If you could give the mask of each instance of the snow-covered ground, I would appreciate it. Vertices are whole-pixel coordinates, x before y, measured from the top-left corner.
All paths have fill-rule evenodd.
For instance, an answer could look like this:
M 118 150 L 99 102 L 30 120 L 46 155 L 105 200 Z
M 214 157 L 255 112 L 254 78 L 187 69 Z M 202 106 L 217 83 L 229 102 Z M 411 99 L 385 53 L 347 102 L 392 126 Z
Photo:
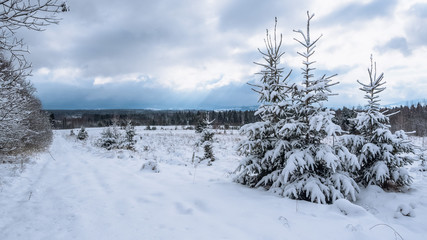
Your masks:
M 322 205 L 279 197 L 261 189 L 251 189 L 233 182 L 233 172 L 240 158 L 233 149 L 240 138 L 236 131 L 217 134 L 213 149 L 217 159 L 211 167 L 202 162 L 196 166 L 192 162 L 196 134 L 192 131 L 170 129 L 150 131 L 137 128 L 138 139 L 137 152 L 118 150 L 109 151 L 95 147 L 93 143 L 99 136 L 101 129 L 87 129 L 90 137 L 85 143 L 69 136 L 69 131 L 55 131 L 50 153 L 44 153 L 34 157 L 22 169 L 20 164 L 0 164 L 0 239 L 215 239 L 338 239 L 342 240 L 359 239 L 391 240 L 395 239 L 416 240 L 427 239 L 427 172 L 410 171 L 415 180 L 410 189 L 404 193 L 386 192 L 374 187 L 362 190 L 356 204 L 341 199 L 332 205 Z M 141 166 L 148 162 L 156 162 L 159 172 L 142 170 Z M 203 153 L 196 151 L 196 156 Z

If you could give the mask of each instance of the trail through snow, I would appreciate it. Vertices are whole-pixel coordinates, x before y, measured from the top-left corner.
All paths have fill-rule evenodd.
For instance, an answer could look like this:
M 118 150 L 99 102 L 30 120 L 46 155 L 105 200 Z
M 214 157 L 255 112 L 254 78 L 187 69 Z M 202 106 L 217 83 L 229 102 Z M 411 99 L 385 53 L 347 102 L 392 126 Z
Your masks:
M 182 146 L 188 153 L 185 161 L 178 163 L 164 152 L 156 152 L 161 173 L 140 171 L 141 165 L 147 161 L 148 155 L 125 152 L 109 152 L 95 148 L 89 143 L 76 142 L 65 135 L 63 131 L 56 131 L 51 151 L 53 158 L 47 153 L 39 155 L 34 163 L 28 164 L 21 176 L 2 188 L 0 195 L 0 240 L 20 239 L 209 239 L 394 239 L 394 233 L 390 229 L 379 226 L 372 230 L 373 225 L 385 223 L 393 227 L 408 239 L 421 239 L 427 232 L 422 227 L 425 223 L 427 211 L 427 200 L 425 176 L 421 174 L 415 184 L 418 190 L 408 194 L 385 193 L 375 189 L 367 190 L 363 193 L 366 200 L 360 202 L 361 207 L 354 207 L 349 201 L 338 205 L 321 205 L 278 197 L 260 189 L 250 189 L 232 182 L 228 171 L 233 170 L 239 160 L 230 153 L 232 142 L 218 142 L 215 146 L 218 152 L 218 160 L 210 167 L 203 165 L 194 168 L 191 164 L 191 147 Z M 416 217 L 406 217 L 394 218 L 395 209 L 403 203 L 416 205 Z M 357 214 L 349 214 L 355 209 Z

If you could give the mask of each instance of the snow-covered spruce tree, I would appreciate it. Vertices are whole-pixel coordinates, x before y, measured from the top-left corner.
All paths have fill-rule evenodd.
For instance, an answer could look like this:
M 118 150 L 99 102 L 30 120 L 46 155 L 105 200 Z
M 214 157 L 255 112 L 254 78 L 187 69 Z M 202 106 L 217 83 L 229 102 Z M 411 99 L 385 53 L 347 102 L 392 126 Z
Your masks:
M 86 140 L 88 138 L 88 134 L 84 127 L 82 126 L 77 135 L 77 139 L 80 140 Z
M 200 160 L 201 161 L 208 160 L 208 165 L 211 165 L 214 160 L 215 162 L 215 156 L 214 156 L 212 144 L 213 142 L 214 133 L 211 128 L 211 124 L 215 121 L 214 120 L 210 121 L 209 118 L 209 114 L 207 111 L 206 116 L 206 117 L 203 122 L 203 126 L 205 126 L 201 129 L 200 138 L 196 145 L 202 147 L 204 153 L 203 157 L 199 158 Z
M 404 131 L 398 131 L 393 135 L 390 130 L 389 117 L 380 111 L 380 100 L 378 94 L 385 90 L 383 79 L 385 75 L 382 73 L 377 77 L 376 66 L 371 57 L 371 65 L 368 70 L 369 78 L 369 82 L 365 84 L 358 81 L 361 86 L 360 90 L 365 91 L 365 97 L 368 101 L 366 107 L 366 111 L 358 113 L 356 117 L 352 120 L 358 133 L 357 135 L 346 135 L 341 137 L 341 141 L 357 156 L 361 168 L 354 172 L 356 181 L 365 186 L 376 185 L 383 188 L 398 187 L 411 184 L 412 180 L 404 166 L 411 163 L 413 160 L 410 156 L 403 153 L 414 153 L 414 148 Z
M 248 138 L 241 141 L 237 147 L 238 153 L 244 157 L 240 164 L 236 170 L 237 175 L 234 181 L 253 187 L 257 186 L 262 178 L 276 169 L 281 169 L 284 165 L 285 161 L 282 150 L 275 151 L 282 142 L 277 133 L 281 127 L 279 123 L 282 119 L 286 117 L 287 110 L 286 102 L 289 98 L 288 94 L 290 89 L 288 79 L 291 73 L 290 70 L 284 78 L 283 76 L 284 68 L 280 66 L 281 60 L 284 53 L 281 49 L 282 43 L 282 35 L 277 36 L 277 19 L 276 17 L 274 30 L 272 35 L 266 29 L 266 37 L 264 40 L 266 51 L 258 50 L 263 57 L 264 63 L 254 63 L 262 67 L 262 70 L 257 74 L 261 76 L 259 85 L 252 85 L 255 92 L 259 93 L 259 97 L 258 101 L 260 105 L 258 109 L 255 113 L 262 121 L 243 125 L 240 130 L 240 134 Z
M 135 131 L 135 129 L 130 120 L 128 120 L 126 125 L 125 128 L 125 135 L 120 144 L 120 148 L 125 149 L 131 150 L 135 150 L 135 145 L 136 141 L 134 138 L 136 134 Z
M 206 129 L 207 125 L 205 119 L 206 121 L 204 114 L 202 112 L 198 112 L 196 116 L 197 118 L 197 120 L 195 128 L 195 132 L 198 133 L 202 133 L 203 130 Z
M 246 156 L 239 167 L 240 173 L 235 180 L 253 186 L 262 186 L 274 192 L 287 197 L 321 203 L 330 203 L 339 198 L 348 198 L 355 200 L 358 187 L 354 180 L 343 169 L 343 165 L 358 168 L 356 157 L 341 145 L 332 146 L 324 143 L 324 139 L 331 136 L 335 137 L 342 129 L 331 121 L 335 113 L 322 106 L 323 102 L 327 101 L 331 93 L 330 87 L 338 83 L 331 83 L 331 78 L 336 75 L 315 78 L 313 72 L 313 63 L 310 59 L 314 52 L 315 46 L 320 37 L 312 41 L 310 35 L 310 21 L 314 16 L 307 13 L 308 18 L 306 34 L 302 30 L 294 31 L 301 34 L 302 40 L 294 39 L 304 47 L 305 52 L 297 52 L 304 58 L 303 79 L 302 84 L 296 84 L 290 85 L 286 80 L 279 82 L 281 76 L 273 75 L 278 79 L 273 83 L 265 83 L 266 90 L 280 85 L 280 90 L 271 91 L 271 95 L 275 96 L 279 95 L 279 101 L 268 101 L 267 108 L 262 105 L 258 111 L 262 113 L 263 122 L 243 127 L 243 131 L 250 139 L 239 146 L 239 152 Z M 275 51 L 269 51 L 268 54 L 274 56 Z M 267 66 L 267 70 L 275 68 Z M 268 112 L 262 109 L 271 109 Z
M 102 130 L 101 136 L 98 140 L 97 145 L 108 150 L 116 149 L 120 148 L 121 136 L 120 132 L 119 132 L 115 123 L 110 127 L 107 127 Z

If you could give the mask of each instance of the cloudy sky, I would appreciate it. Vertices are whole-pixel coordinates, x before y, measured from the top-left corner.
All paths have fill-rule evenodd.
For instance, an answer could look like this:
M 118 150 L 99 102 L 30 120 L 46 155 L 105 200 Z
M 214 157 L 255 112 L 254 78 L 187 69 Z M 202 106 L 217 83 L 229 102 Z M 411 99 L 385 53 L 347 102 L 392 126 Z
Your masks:
M 259 77 L 254 74 L 260 69 L 252 62 L 261 61 L 257 48 L 262 48 L 266 28 L 274 28 L 274 17 L 278 17 L 278 30 L 283 34 L 285 55 L 282 61 L 287 69 L 293 69 L 292 79 L 300 81 L 301 58 L 295 53 L 301 49 L 293 39 L 296 35 L 292 30 L 305 28 L 307 9 L 316 14 L 311 26 L 313 36 L 323 34 L 314 57 L 319 72 L 337 73 L 336 81 L 341 83 L 332 89 L 339 95 L 330 98 L 329 106 L 355 106 L 364 104 L 363 93 L 359 91 L 356 80 L 367 81 L 370 55 L 374 55 L 378 71 L 384 72 L 387 89 L 381 96 L 384 104 L 427 98 L 427 3 L 423 0 L 319 0 L 305 1 L 283 0 L 128 0 L 69 0 L 70 12 L 61 15 L 63 19 L 59 25 L 50 26 L 43 32 L 22 32 L 21 35 L 29 46 L 31 54 L 28 58 L 33 64 L 33 75 L 30 79 L 36 87 L 45 108 L 50 109 L 135 108 L 179 109 L 188 108 L 208 108 L 257 105 L 257 96 L 246 83 L 256 82 Z

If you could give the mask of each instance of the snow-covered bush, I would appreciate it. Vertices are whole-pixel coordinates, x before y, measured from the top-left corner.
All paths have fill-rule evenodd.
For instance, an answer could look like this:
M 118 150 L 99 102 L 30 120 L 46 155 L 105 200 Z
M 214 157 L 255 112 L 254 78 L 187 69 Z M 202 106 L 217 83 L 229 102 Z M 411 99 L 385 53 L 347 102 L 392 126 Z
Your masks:
M 365 99 L 368 99 L 368 105 L 366 105 L 366 110 L 357 114 L 356 118 L 352 119 L 354 123 L 357 134 L 341 136 L 341 142 L 353 153 L 357 156 L 360 169 L 353 171 L 354 175 L 356 181 L 364 186 L 375 185 L 385 188 L 393 187 L 399 187 L 410 184 L 412 180 L 404 166 L 409 164 L 414 160 L 407 153 L 414 153 L 414 147 L 406 135 L 404 131 L 398 131 L 393 135 L 390 130 L 389 117 L 380 111 L 380 100 L 378 94 L 385 90 L 383 79 L 384 75 L 383 72 L 377 77 L 376 68 L 371 56 L 371 65 L 368 71 L 370 81 L 366 84 L 357 81 L 363 86 L 359 89 L 365 92 Z
M 84 127 L 82 126 L 77 135 L 77 139 L 82 140 L 84 140 L 88 138 L 88 134 Z
M 415 211 L 415 204 L 411 203 L 409 205 L 407 204 L 401 204 L 398 206 L 394 215 L 395 218 L 398 218 L 403 216 L 410 217 L 414 217 L 416 216 Z
M 97 145 L 108 150 L 116 149 L 120 149 L 135 150 L 135 146 L 136 140 L 134 139 L 136 134 L 135 130 L 130 121 L 129 120 L 125 128 L 125 134 L 120 133 L 118 128 L 115 123 L 111 127 L 107 127 L 103 129 L 101 136 L 97 141 Z
M 114 149 L 118 149 L 120 145 L 120 143 L 121 135 L 116 126 L 117 125 L 112 125 L 114 126 L 104 128 L 101 134 L 101 137 L 98 139 L 97 144 L 99 146 L 108 150 Z
M 160 170 L 156 161 L 152 160 L 150 160 L 148 161 L 142 165 L 140 170 L 142 171 L 146 171 L 150 172 L 159 173 L 160 171 Z
M 238 145 L 238 152 L 245 157 L 238 167 L 236 181 L 253 187 L 262 186 L 274 192 L 287 197 L 321 203 L 331 203 L 337 199 L 344 198 L 355 200 L 358 187 L 354 180 L 344 171 L 344 165 L 357 169 L 358 165 L 355 157 L 342 145 L 331 146 L 322 141 L 328 137 L 335 136 L 341 132 L 340 127 L 333 123 L 334 112 L 323 107 L 323 102 L 327 101 L 331 93 L 330 87 L 337 83 L 331 83 L 331 78 L 336 75 L 315 78 L 313 72 L 313 62 L 310 58 L 314 52 L 315 45 L 320 37 L 313 42 L 309 33 L 310 21 L 314 16 L 307 13 L 308 18 L 306 34 L 302 30 L 294 31 L 302 35 L 302 40 L 295 40 L 304 47 L 305 52 L 298 52 L 303 58 L 303 80 L 301 84 L 291 84 L 289 78 L 291 71 L 284 78 L 282 74 L 284 69 L 279 66 L 281 57 L 285 53 L 280 51 L 282 36 L 277 43 L 276 28 L 272 37 L 268 32 L 265 40 L 267 52 L 260 51 L 266 63 L 260 64 L 264 69 L 259 73 L 262 77 L 260 85 L 254 85 L 260 95 L 259 101 L 261 105 L 256 113 L 263 121 L 245 125 L 241 129 L 241 133 L 249 138 Z

